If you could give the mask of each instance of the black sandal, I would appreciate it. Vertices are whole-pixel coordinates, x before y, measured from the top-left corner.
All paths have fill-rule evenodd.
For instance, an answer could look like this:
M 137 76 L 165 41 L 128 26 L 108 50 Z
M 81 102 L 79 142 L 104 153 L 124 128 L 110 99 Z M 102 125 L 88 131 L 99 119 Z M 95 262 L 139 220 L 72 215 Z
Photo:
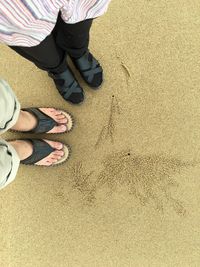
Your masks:
M 56 86 L 56 87 L 61 95 L 65 100 L 70 102 L 74 104 L 78 104 L 84 101 L 84 94 L 83 90 L 76 80 L 69 67 L 67 70 L 62 73 L 56 74 L 49 72 L 48 75 L 53 79 Z
M 94 89 L 97 89 L 102 85 L 103 81 L 103 70 L 99 63 L 89 51 L 87 51 L 83 56 L 77 59 L 71 58 L 75 66 L 79 71 L 82 77 L 87 84 Z
M 39 139 L 23 139 L 23 141 L 26 141 L 31 143 L 33 147 L 33 151 L 32 155 L 25 159 L 26 160 L 21 160 L 20 163 L 26 165 L 30 165 L 43 166 L 41 165 L 36 165 L 36 163 L 50 155 L 53 152 L 57 150 L 57 149 L 52 148 L 45 140 Z M 63 144 L 63 148 L 64 154 L 62 158 L 55 163 L 54 163 L 51 165 L 50 166 L 60 165 L 61 164 L 68 160 L 70 156 L 70 152 L 71 150 L 69 146 Z
M 11 131 L 18 132 L 34 134 L 43 133 L 47 133 L 51 130 L 56 126 L 60 126 L 62 124 L 58 124 L 55 120 L 44 113 L 38 108 L 26 108 L 21 110 L 26 111 L 32 114 L 37 120 L 37 124 L 35 128 L 29 131 L 21 131 L 13 130 Z M 64 114 L 68 121 L 66 125 L 67 126 L 67 130 L 64 132 L 61 133 L 70 132 L 73 128 L 74 124 L 74 120 L 71 114 L 62 110 L 60 111 Z

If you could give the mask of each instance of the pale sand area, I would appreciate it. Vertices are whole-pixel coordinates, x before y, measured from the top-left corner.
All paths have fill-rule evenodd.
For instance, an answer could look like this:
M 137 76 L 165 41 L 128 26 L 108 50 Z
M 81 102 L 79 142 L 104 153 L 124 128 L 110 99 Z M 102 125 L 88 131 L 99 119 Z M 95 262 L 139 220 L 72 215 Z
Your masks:
M 70 161 L 66 164 L 56 168 L 21 167 L 15 181 L 8 187 L 0 192 L 0 221 L 1 225 L 0 246 L 0 267 L 99 267 L 200 266 L 200 39 L 200 0 L 164 0 L 156 1 L 114 0 L 111 5 L 108 13 L 94 24 L 92 31 L 91 49 L 105 68 L 105 83 L 102 89 L 97 92 L 91 91 L 83 82 L 86 94 L 86 102 L 80 106 L 73 106 L 64 102 L 55 89 L 52 82 L 45 73 L 4 46 L 1 46 L 0 61 L 1 76 L 11 84 L 23 106 L 48 106 L 61 107 L 73 113 L 76 120 L 76 126 L 70 134 L 51 138 L 69 143 L 73 152 Z M 8 138 L 21 137 L 25 135 L 7 134 Z

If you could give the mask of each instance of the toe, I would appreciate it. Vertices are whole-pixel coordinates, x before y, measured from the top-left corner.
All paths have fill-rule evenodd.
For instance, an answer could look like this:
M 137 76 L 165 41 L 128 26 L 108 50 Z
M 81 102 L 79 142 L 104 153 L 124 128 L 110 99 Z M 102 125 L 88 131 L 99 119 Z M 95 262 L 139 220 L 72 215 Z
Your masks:
M 63 119 L 67 117 L 65 115 L 61 113 L 62 114 L 56 114 L 56 118 L 59 119 Z
M 61 126 L 56 126 L 51 130 L 47 133 L 63 133 L 67 131 L 67 126 L 65 125 L 59 125 Z
M 64 145 L 62 143 L 58 142 L 51 141 L 47 140 L 45 140 L 51 147 L 58 150 L 62 150 Z
M 67 124 L 68 122 L 67 118 L 65 118 L 61 119 L 63 118 L 59 119 L 56 121 L 60 124 Z
M 60 158 L 51 158 L 50 160 L 52 164 L 56 163 L 59 159 Z
M 58 116 L 56 115 L 61 115 L 63 113 L 59 110 L 54 109 L 52 112 L 53 115 Z
M 58 156 L 62 157 L 64 155 L 64 151 L 61 150 L 57 150 L 54 152 L 53 153 L 54 156 Z
M 49 160 L 42 160 L 37 163 L 36 164 L 36 165 L 41 166 L 51 166 L 52 164 L 53 163 Z
M 58 160 L 63 157 L 61 156 L 63 155 L 57 155 L 59 154 L 52 153 L 51 158 L 51 159 Z

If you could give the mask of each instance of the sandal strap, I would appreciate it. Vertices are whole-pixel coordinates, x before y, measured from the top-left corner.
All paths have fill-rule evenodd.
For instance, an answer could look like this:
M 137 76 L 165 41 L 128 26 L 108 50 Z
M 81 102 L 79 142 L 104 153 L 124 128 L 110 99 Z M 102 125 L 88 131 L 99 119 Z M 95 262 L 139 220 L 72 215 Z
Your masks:
M 22 110 L 29 112 L 37 119 L 37 123 L 36 127 L 32 130 L 25 133 L 46 133 L 53 129 L 56 126 L 58 126 L 58 123 L 50 117 L 37 108 L 26 108 Z
M 56 81 L 57 80 L 63 80 L 64 82 L 63 84 L 66 86 L 68 86 L 73 83 L 75 79 L 69 67 L 64 71 L 64 72 L 56 74 L 49 72 L 48 73 L 49 77 L 50 77 Z
M 32 155 L 27 158 L 26 159 L 21 161 L 22 164 L 29 165 L 33 165 L 43 159 L 50 155 L 51 153 L 55 151 L 55 149 L 51 147 L 48 143 L 41 139 L 23 139 L 23 140 L 31 143 L 33 147 L 33 151 Z
M 83 74 L 86 79 L 87 77 L 87 81 L 90 83 L 91 83 L 94 77 L 94 75 L 99 73 L 102 72 L 102 67 L 98 66 L 100 67 L 96 67 L 95 69 L 91 69 L 87 71 L 82 72 L 82 76 Z
M 73 62 L 75 62 L 76 66 L 79 70 L 83 71 L 91 69 L 94 69 L 97 65 L 98 67 L 99 63 L 88 50 L 83 56 L 77 59 L 73 59 Z
M 57 84 L 57 88 L 60 93 L 65 99 L 69 98 L 72 93 L 82 93 L 82 91 L 79 86 L 77 82 L 75 80 L 71 85 L 67 87 L 59 86 Z
M 82 93 L 82 89 L 80 87 L 78 83 L 75 79 L 70 69 L 68 68 L 67 70 L 62 73 L 56 74 L 54 74 L 50 72 L 48 74 L 55 82 L 57 88 L 59 92 L 65 99 L 69 98 L 69 96 L 73 93 Z M 58 82 L 59 80 L 63 82 Z
M 73 59 L 73 61 L 75 65 L 81 73 L 87 80 L 89 83 L 92 82 L 93 79 L 95 74 L 102 72 L 102 68 L 99 63 L 88 50 L 83 56 L 77 59 Z

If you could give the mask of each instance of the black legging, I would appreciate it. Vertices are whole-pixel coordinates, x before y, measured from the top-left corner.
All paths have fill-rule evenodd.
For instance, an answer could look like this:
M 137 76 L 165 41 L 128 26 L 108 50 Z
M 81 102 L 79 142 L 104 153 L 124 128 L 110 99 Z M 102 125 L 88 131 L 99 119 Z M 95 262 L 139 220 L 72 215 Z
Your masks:
M 81 57 L 88 49 L 89 41 L 89 33 L 92 23 L 92 19 L 87 20 L 74 24 L 66 24 L 59 14 L 57 22 L 53 31 L 47 38 L 38 45 L 33 47 L 28 47 L 10 46 L 10 48 L 14 50 L 23 57 L 34 63 L 40 69 L 54 73 L 59 73 L 64 72 L 67 68 L 66 58 L 66 54 L 72 57 L 77 58 Z

